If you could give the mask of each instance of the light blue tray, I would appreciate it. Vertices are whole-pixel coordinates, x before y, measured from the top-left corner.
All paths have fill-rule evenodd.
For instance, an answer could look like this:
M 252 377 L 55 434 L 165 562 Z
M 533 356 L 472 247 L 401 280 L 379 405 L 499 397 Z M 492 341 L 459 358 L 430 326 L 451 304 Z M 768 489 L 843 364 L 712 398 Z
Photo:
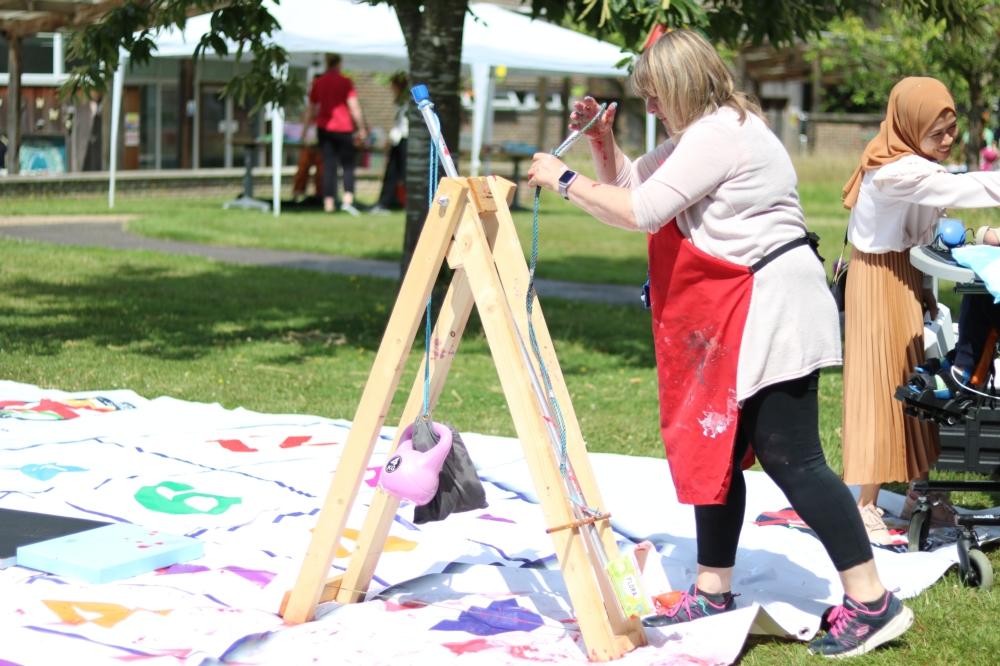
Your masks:
M 174 564 L 200 558 L 203 553 L 203 543 L 193 538 L 174 535 L 125 523 L 118 523 L 17 548 L 17 565 L 58 575 L 76 578 L 93 583 L 102 583 L 134 576 Z

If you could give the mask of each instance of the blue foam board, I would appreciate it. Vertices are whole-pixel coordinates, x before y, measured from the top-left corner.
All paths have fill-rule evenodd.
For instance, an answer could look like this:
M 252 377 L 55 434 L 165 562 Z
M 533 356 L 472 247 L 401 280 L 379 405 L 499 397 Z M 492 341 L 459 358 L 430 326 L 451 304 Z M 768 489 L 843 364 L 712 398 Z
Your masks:
M 203 544 L 195 538 L 174 535 L 125 523 L 118 523 L 17 548 L 17 565 L 58 575 L 76 578 L 93 583 L 103 583 L 130 577 L 174 564 L 200 558 L 203 553 Z

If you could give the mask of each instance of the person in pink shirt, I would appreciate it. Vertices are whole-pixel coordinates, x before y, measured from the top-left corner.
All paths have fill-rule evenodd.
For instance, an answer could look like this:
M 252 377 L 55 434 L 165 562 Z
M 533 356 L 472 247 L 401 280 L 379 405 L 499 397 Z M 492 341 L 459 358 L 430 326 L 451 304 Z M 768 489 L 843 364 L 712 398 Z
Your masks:
M 356 142 L 362 142 L 368 137 L 359 100 L 352 80 L 340 72 L 341 55 L 331 53 L 326 56 L 327 69 L 325 73 L 315 78 L 312 84 L 303 125 L 303 141 L 306 130 L 315 122 L 317 129 L 317 140 L 322 155 L 323 167 L 322 193 L 325 212 L 334 212 L 337 192 L 338 166 L 344 170 L 344 193 L 340 209 L 356 217 L 360 213 L 354 206 Z

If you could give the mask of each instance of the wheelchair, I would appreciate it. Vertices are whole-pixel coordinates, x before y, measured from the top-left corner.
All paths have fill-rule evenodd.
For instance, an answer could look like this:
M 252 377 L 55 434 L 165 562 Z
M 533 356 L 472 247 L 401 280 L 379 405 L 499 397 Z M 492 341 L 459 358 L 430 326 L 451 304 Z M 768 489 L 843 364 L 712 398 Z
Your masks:
M 896 389 L 895 398 L 904 403 L 904 412 L 921 419 L 934 421 L 945 427 L 961 426 L 968 422 L 980 422 L 980 410 L 994 410 L 1000 408 L 1000 395 L 994 385 L 994 361 L 1000 353 L 1000 336 L 996 330 L 992 330 L 975 369 L 965 384 L 952 377 L 963 390 L 953 393 L 952 397 L 940 399 L 933 394 L 933 386 L 928 385 L 926 391 L 913 391 L 912 379 Z M 985 590 L 992 586 L 994 578 L 992 565 L 982 549 L 983 543 L 976 527 L 1000 526 L 1000 513 L 984 512 L 963 513 L 946 503 L 953 516 L 958 535 L 959 576 L 964 585 Z M 972 491 L 1000 493 L 1000 481 L 955 481 L 930 480 L 914 482 L 912 489 L 918 496 L 908 529 L 908 551 L 928 550 L 933 543 L 930 533 L 932 507 L 942 501 L 933 494 L 937 491 Z M 911 249 L 911 262 L 925 273 L 955 281 L 957 293 L 982 293 L 986 289 L 975 274 L 961 267 L 951 258 L 950 249 L 933 244 Z

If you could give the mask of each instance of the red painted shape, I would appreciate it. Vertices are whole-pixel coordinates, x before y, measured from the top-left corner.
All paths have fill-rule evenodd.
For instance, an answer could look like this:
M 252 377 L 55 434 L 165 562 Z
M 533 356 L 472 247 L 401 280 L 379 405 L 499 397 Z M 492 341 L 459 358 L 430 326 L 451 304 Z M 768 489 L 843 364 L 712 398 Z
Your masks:
M 79 415 L 76 410 L 63 403 L 46 399 L 41 399 L 36 407 L 31 408 L 31 411 L 44 412 L 52 412 L 57 414 L 64 419 L 70 419 L 77 418 Z
M 210 440 L 218 443 L 228 450 L 235 452 L 257 452 L 257 450 L 246 445 L 242 440 L 236 439 L 222 439 L 218 440 Z
M 307 442 L 311 439 L 311 436 L 307 435 L 303 436 L 287 436 L 280 446 L 280 449 L 298 447 Z

